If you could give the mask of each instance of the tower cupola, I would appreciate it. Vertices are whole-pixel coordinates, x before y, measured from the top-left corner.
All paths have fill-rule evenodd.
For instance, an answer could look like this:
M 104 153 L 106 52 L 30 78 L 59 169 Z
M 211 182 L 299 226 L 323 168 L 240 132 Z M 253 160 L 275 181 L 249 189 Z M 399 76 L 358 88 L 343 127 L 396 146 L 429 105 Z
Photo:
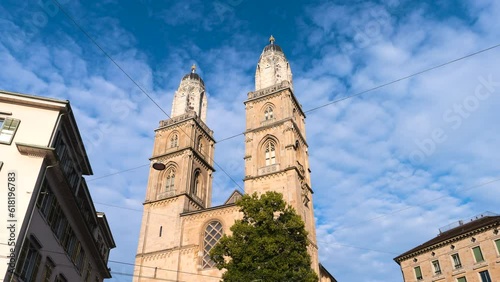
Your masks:
M 200 75 L 196 73 L 196 67 L 194 64 L 191 68 L 191 72 L 187 74 L 182 78 L 178 89 L 175 93 L 172 106 L 171 117 L 179 116 L 188 112 L 195 112 L 200 117 L 202 121 L 206 122 L 207 96 L 206 98 L 205 87 L 204 82 Z
M 269 41 L 270 43 L 264 48 L 257 65 L 255 77 L 255 89 L 256 91 L 264 88 L 269 87 L 282 82 L 283 81 L 287 81 L 290 83 L 290 87 L 292 87 L 292 74 L 291 69 L 282 49 L 279 45 L 275 44 L 275 38 L 271 35 Z

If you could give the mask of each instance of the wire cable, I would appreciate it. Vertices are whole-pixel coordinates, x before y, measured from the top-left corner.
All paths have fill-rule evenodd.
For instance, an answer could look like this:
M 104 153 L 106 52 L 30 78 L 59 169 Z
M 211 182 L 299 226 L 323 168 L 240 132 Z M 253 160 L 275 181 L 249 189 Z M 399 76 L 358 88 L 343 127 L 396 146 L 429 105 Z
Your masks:
M 448 65 L 477 55 L 494 49 L 500 47 L 500 43 L 486 48 L 463 56 L 440 64 L 411 74 L 379 85 L 350 95 L 345 96 L 322 105 L 307 110 L 303 113 L 309 113 L 334 104 L 338 103 L 342 101 L 362 95 L 382 88 L 422 74 Z M 216 143 L 220 143 L 237 137 L 245 134 L 243 133 L 239 133 L 216 141 Z M 104 178 L 110 176 L 115 175 L 121 173 L 119 172 L 111 174 L 102 176 L 96 179 Z M 122 172 L 128 171 L 127 169 Z
M 140 267 L 156 269 L 166 271 L 185 274 L 192 275 L 207 277 L 220 279 L 220 277 L 218 276 L 209 275 L 190 272 L 163 268 L 143 265 L 113 260 L 108 260 L 108 263 L 113 263 L 126 265 L 133 266 L 140 266 Z M 55 251 L 44 249 L 43 248 L 38 251 L 43 252 L 57 254 L 63 255 L 67 256 L 68 254 L 64 252 Z M 58 266 L 67 266 L 73 268 L 74 268 L 74 265 L 68 265 L 58 264 Z M 4 245 L 9 246 L 7 243 L 0 243 L 0 245 Z M 154 277 L 138 276 L 137 277 L 153 278 Z M 178 281 L 176 280 L 165 280 L 168 281 Z M 154 279 L 158 279 L 160 278 L 156 278 Z
M 415 205 L 395 210 L 391 212 L 374 217 L 366 220 L 360 221 L 351 225 L 343 226 L 335 229 L 335 231 L 346 229 L 363 224 L 369 222 L 383 218 L 387 216 L 391 215 L 407 210 L 422 206 L 429 203 L 448 197 L 450 195 L 444 195 L 439 197 L 415 204 Z M 493 180 L 486 182 L 478 184 L 464 188 L 455 190 L 455 192 L 462 192 L 471 190 L 491 184 L 500 181 L 500 178 L 498 178 Z
M 370 92 L 374 91 L 379 89 L 399 82 L 419 75 L 451 64 L 465 59 L 494 49 L 500 47 L 500 43 L 487 48 L 474 52 L 458 58 L 454 59 L 426 69 L 417 72 L 394 80 L 377 86 L 372 88 L 367 89 L 351 95 L 346 96 L 328 103 L 316 107 L 308 110 L 303 113 L 311 112 L 344 100 L 358 96 Z
M 141 92 L 145 95 L 155 104 L 158 109 L 162 112 L 169 118 L 171 118 L 165 110 L 144 90 L 124 69 L 103 49 L 92 36 L 83 29 L 78 23 L 62 6 L 57 0 L 52 0 L 59 8 L 66 17 L 87 37 L 105 56 L 134 84 L 139 88 Z M 243 192 L 244 192 L 241 186 L 215 161 L 213 157 L 209 157 L 218 168 Z M 183 132 L 193 143 L 196 143 L 194 139 L 189 135 L 181 128 L 179 130 Z M 209 156 L 208 152 L 205 151 L 205 155 Z
M 131 168 L 124 170 L 113 173 L 106 175 L 105 175 L 98 177 L 92 178 L 85 181 L 88 182 L 89 182 L 104 178 L 105 178 L 116 175 L 126 172 L 135 170 L 140 168 L 147 167 L 145 166 L 149 167 L 150 166 L 149 162 L 148 164 L 143 165 L 132 168 Z

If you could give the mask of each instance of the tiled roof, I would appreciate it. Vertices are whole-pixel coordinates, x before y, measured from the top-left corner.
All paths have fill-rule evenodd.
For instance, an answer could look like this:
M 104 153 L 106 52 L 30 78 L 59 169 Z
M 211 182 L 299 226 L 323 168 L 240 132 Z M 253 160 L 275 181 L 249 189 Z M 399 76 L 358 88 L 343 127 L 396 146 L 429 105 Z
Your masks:
M 394 258 L 395 261 L 399 263 L 403 258 L 426 248 L 428 248 L 448 240 L 457 239 L 462 235 L 478 230 L 484 227 L 490 226 L 500 225 L 500 216 L 486 216 L 481 218 L 459 226 L 449 230 L 440 234 L 434 238 Z

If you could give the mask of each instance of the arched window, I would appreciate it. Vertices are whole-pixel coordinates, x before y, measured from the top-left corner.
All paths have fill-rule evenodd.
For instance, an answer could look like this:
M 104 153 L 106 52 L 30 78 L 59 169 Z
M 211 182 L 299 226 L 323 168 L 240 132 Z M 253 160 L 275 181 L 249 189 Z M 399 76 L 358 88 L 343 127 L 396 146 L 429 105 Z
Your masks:
M 223 231 L 222 224 L 218 221 L 211 221 L 205 229 L 203 239 L 203 255 L 201 264 L 203 269 L 209 268 L 213 268 L 215 264 L 211 259 L 209 254 L 211 249 L 215 246 L 222 237 Z
M 196 172 L 195 170 L 193 181 L 191 192 L 192 195 L 198 196 L 198 194 L 201 189 L 201 177 L 200 172 L 198 169 Z
M 264 112 L 265 120 L 270 120 L 274 118 L 273 108 L 270 106 L 266 107 L 266 108 Z
M 198 152 L 203 153 L 203 149 L 202 136 L 199 136 L 197 140 L 197 148 Z
M 166 177 L 165 192 L 175 191 L 175 170 L 174 168 L 170 168 L 167 172 L 166 175 Z
M 269 141 L 265 146 L 265 164 L 266 166 L 275 164 L 276 162 L 276 157 L 275 148 L 276 146 L 274 142 L 273 141 Z
M 178 136 L 177 134 L 173 134 L 170 140 L 170 147 L 173 148 L 178 146 Z

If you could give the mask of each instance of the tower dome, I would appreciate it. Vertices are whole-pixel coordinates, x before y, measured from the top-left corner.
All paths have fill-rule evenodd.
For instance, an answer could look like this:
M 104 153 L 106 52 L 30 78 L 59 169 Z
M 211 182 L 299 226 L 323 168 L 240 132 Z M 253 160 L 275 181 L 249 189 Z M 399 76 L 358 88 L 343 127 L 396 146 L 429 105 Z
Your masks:
M 291 69 L 282 49 L 279 45 L 275 44 L 275 38 L 271 35 L 269 41 L 270 43 L 266 46 L 264 48 L 257 65 L 255 77 L 255 91 L 278 84 L 284 81 L 288 81 L 292 88 L 292 74 Z
M 200 76 L 196 72 L 196 67 L 194 64 L 191 68 L 191 72 L 185 75 L 181 80 L 179 87 L 174 96 L 171 114 L 171 118 L 177 116 L 194 111 L 205 123 L 206 119 L 207 99 L 205 93 L 205 87 L 204 82 Z
M 191 72 L 185 75 L 182 79 L 182 81 L 187 80 L 192 80 L 199 81 L 204 87 L 204 82 L 200 76 L 196 73 L 196 65 L 193 64 L 191 68 Z

